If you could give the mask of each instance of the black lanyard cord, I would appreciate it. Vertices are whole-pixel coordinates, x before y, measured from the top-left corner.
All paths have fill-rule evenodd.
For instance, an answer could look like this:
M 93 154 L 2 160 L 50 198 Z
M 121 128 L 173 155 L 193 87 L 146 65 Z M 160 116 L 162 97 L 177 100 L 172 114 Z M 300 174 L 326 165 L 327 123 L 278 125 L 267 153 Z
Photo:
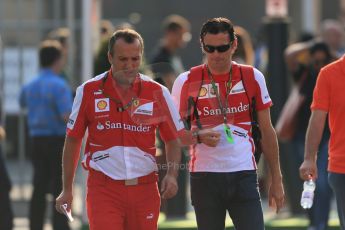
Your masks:
M 128 109 L 137 99 L 140 95 L 141 91 L 141 80 L 139 83 L 139 89 L 138 96 L 132 97 L 131 99 L 126 105 L 122 106 L 123 104 L 123 102 L 122 101 L 115 98 L 111 96 L 105 92 L 104 87 L 106 81 L 109 75 L 109 70 L 106 74 L 105 72 L 105 76 L 103 79 L 99 89 L 100 89 L 103 95 L 111 100 L 117 104 L 117 110 L 118 112 L 122 112 Z

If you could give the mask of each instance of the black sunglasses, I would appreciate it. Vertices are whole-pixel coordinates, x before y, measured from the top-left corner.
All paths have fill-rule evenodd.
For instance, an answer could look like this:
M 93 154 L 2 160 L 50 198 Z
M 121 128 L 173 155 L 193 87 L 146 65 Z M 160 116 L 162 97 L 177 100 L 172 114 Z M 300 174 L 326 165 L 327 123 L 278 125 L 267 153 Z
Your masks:
M 230 43 L 228 44 L 219 46 L 215 46 L 207 45 L 203 44 L 203 46 L 204 50 L 208 53 L 212 53 L 216 50 L 220 53 L 222 53 L 228 51 L 231 46 L 232 43 Z

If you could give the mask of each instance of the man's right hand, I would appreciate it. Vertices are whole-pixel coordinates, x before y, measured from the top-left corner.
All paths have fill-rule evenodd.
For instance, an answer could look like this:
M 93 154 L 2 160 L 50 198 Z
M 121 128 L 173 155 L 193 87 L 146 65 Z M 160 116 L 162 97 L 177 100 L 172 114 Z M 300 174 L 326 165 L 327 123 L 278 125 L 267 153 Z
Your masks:
M 71 190 L 70 192 L 62 191 L 60 195 L 56 198 L 56 205 L 55 207 L 58 212 L 64 214 L 64 213 L 61 206 L 64 204 L 67 204 L 67 211 L 70 211 L 71 209 L 71 208 L 73 197 Z
M 210 147 L 216 147 L 218 144 L 220 140 L 220 136 L 221 136 L 220 132 L 212 130 L 213 129 L 203 129 L 198 131 L 199 138 L 202 143 Z
M 300 167 L 299 171 L 300 175 L 300 178 L 305 181 L 310 179 L 310 175 L 314 181 L 317 177 L 318 175 L 317 169 L 316 160 L 307 159 L 306 158 Z

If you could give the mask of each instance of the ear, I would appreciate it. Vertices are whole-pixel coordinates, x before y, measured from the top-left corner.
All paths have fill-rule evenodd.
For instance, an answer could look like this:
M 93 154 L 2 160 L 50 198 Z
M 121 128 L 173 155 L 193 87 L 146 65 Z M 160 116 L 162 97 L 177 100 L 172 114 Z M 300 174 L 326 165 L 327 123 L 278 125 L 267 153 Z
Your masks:
M 109 51 L 107 54 L 109 63 L 110 63 L 111 66 L 113 62 L 113 57 L 111 53 Z
M 206 53 L 203 47 L 203 43 L 201 39 L 199 39 L 200 45 L 201 50 L 204 55 Z
M 233 42 L 232 41 L 231 50 L 231 54 L 234 54 L 236 50 L 238 45 L 238 41 L 236 37 L 235 38 Z

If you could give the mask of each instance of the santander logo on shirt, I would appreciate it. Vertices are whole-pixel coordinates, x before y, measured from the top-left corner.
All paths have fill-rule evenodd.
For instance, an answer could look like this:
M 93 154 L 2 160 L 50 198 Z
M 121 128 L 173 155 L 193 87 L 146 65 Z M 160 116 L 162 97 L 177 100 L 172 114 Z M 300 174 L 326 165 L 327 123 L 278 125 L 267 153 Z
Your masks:
M 135 132 L 150 132 L 151 130 L 151 126 L 146 126 L 141 124 L 139 125 L 133 125 L 117 122 L 112 122 L 108 120 L 103 123 L 99 122 L 98 123 L 96 127 L 98 131 L 106 130 L 117 129 L 121 129 L 130 131 Z
M 243 104 L 241 101 L 240 104 L 237 106 L 233 106 L 225 109 L 225 111 L 227 114 L 231 114 L 244 112 L 249 110 L 249 104 Z M 199 114 L 199 115 L 210 116 L 218 115 L 222 115 L 222 112 L 220 108 L 213 108 L 206 106 L 204 107 L 202 107 L 202 111 L 198 110 Z

